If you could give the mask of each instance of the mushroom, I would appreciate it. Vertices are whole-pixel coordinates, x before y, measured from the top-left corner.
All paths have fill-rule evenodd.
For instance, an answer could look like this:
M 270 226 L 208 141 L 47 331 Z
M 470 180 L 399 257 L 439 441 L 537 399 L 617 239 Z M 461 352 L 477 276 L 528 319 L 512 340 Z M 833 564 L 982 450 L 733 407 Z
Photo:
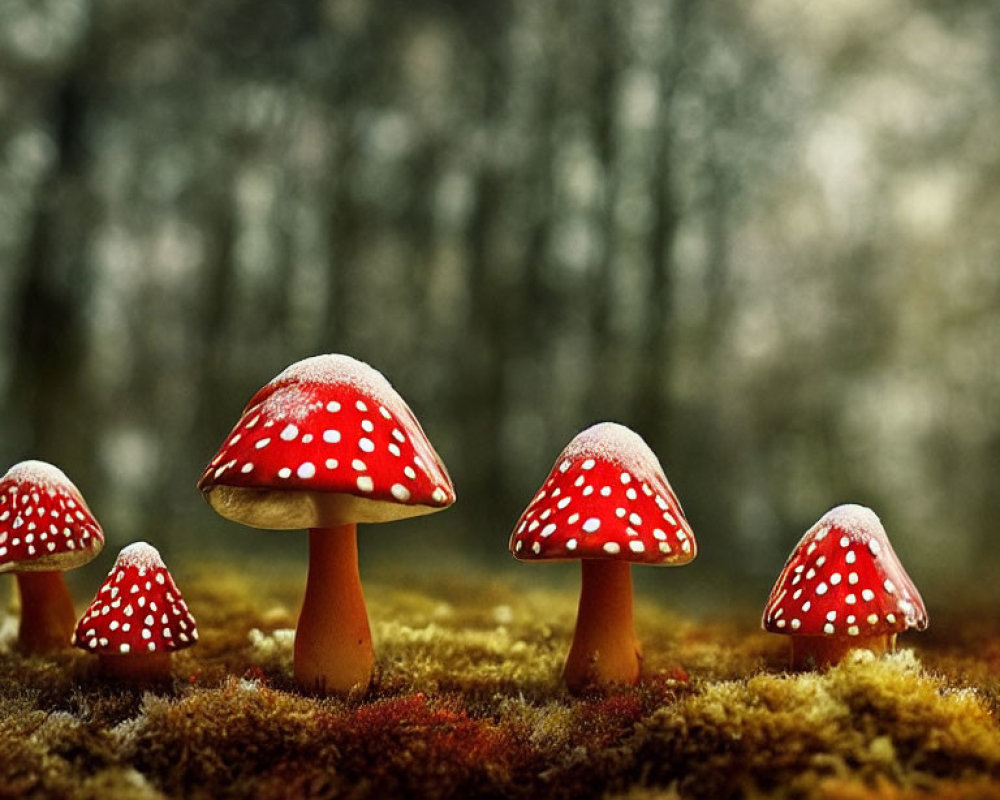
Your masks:
M 637 683 L 641 668 L 641 648 L 633 630 L 631 564 L 678 565 L 689 563 L 697 554 L 697 542 L 657 458 L 638 434 L 619 424 L 604 421 L 581 432 L 563 450 L 542 487 L 519 519 L 510 540 L 510 550 L 516 558 L 527 561 L 581 559 L 582 581 L 576 627 L 563 678 L 571 692 L 578 693 Z
M 268 529 L 309 529 L 309 572 L 294 643 L 294 677 L 302 689 L 319 693 L 365 692 L 370 683 L 375 662 L 370 630 L 358 568 L 356 523 L 394 521 L 438 511 L 454 503 L 455 493 L 448 473 L 408 406 L 383 376 L 369 365 L 344 355 L 319 355 L 293 364 L 257 392 L 197 484 L 207 501 L 222 516 L 252 527 Z
M 893 651 L 897 634 L 911 628 L 923 631 L 929 623 L 923 601 L 892 548 L 879 518 L 871 509 L 860 505 L 847 504 L 833 508 L 806 532 L 790 556 L 772 589 L 764 610 L 762 627 L 769 632 L 791 635 L 791 663 L 794 669 L 816 668 L 837 663 L 852 649 L 862 648 L 881 653 Z
M 17 646 L 27 654 L 41 654 L 69 646 L 76 618 L 73 602 L 61 572 L 86 564 L 100 552 L 104 544 L 103 531 L 76 487 L 60 469 L 46 462 L 31 460 L 14 465 L 0 480 L 0 572 L 14 572 L 22 602 Z
M 136 542 L 122 549 L 111 571 L 77 625 L 73 637 L 74 646 L 98 655 L 101 672 L 108 677 L 135 683 L 151 683 L 169 679 L 171 670 L 171 653 L 193 645 L 198 639 L 196 623 L 156 548 L 144 542 Z

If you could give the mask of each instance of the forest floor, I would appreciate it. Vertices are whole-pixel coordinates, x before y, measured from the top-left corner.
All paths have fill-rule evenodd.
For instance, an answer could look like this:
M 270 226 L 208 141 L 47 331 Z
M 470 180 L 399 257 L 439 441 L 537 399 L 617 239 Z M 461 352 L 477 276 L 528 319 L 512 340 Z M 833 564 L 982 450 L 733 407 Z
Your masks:
M 650 605 L 638 605 L 636 621 L 646 652 L 643 684 L 609 697 L 572 698 L 559 688 L 559 675 L 574 623 L 576 599 L 571 593 L 539 589 L 519 591 L 501 584 L 466 579 L 366 588 L 380 670 L 372 691 L 365 699 L 315 699 L 296 692 L 291 681 L 292 629 L 302 581 L 205 570 L 204 576 L 181 586 L 202 632 L 198 646 L 174 655 L 174 684 L 146 691 L 109 686 L 94 674 L 94 657 L 74 650 L 47 659 L 22 657 L 10 648 L 10 618 L 0 656 L 0 797 L 79 798 L 461 798 L 866 798 L 1000 798 L 1000 622 L 970 624 L 971 614 L 935 619 L 936 633 L 904 637 L 902 651 L 878 660 L 863 652 L 825 673 L 788 675 L 784 640 L 730 623 L 697 624 Z

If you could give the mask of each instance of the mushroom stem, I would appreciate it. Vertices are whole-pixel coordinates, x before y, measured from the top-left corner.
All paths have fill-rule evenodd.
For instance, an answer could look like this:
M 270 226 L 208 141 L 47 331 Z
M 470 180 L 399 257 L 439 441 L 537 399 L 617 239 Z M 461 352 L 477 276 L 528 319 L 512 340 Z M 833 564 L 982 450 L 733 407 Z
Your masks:
M 809 670 L 825 667 L 839 663 L 849 651 L 856 649 L 868 649 L 877 655 L 888 652 L 894 652 L 896 634 L 882 634 L 870 636 L 844 637 L 840 636 L 791 636 L 791 657 L 793 670 Z
M 581 560 L 582 580 L 576 628 L 564 671 L 564 679 L 570 691 L 575 694 L 596 690 L 605 690 L 617 685 L 635 685 L 639 679 L 642 657 L 640 644 L 635 636 L 633 626 L 632 582 L 629 563 L 607 560 Z
M 134 684 L 148 684 L 164 682 L 171 678 L 171 652 L 154 652 L 156 653 L 98 654 L 99 670 L 104 676 L 111 679 Z
M 21 609 L 18 642 L 19 649 L 26 654 L 44 654 L 70 646 L 76 620 L 76 614 L 73 602 L 62 574 L 58 571 L 26 571 L 16 573 Z
M 353 523 L 325 528 L 314 528 L 309 531 L 309 568 L 306 588 L 295 637 L 294 650 L 294 673 L 297 684 L 304 690 L 321 694 L 365 692 L 370 684 L 374 665 L 374 655 L 369 624 L 358 567 L 356 527 Z

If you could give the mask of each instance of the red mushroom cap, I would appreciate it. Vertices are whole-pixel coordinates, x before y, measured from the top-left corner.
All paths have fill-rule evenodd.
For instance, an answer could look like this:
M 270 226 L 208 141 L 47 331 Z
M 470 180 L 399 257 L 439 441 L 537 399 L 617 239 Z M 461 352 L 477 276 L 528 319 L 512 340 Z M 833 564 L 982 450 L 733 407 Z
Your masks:
M 762 624 L 766 631 L 804 636 L 874 636 L 898 633 L 910 628 L 921 630 L 928 626 L 928 617 L 923 601 L 892 548 L 879 518 L 870 508 L 849 503 L 831 509 L 805 534 L 788 559 L 772 590 L 765 607 Z
M 542 487 L 519 519 L 510 540 L 510 550 L 517 559 L 530 560 L 601 559 L 660 565 L 678 565 L 690 562 L 697 555 L 697 543 L 680 505 L 656 457 L 639 435 L 619 423 L 604 422 L 582 431 L 563 450 Z
M 386 521 L 424 514 L 443 509 L 455 501 L 455 490 L 445 467 L 431 445 L 413 413 L 383 375 L 365 363 L 343 355 L 321 355 L 291 365 L 253 396 L 232 432 L 204 472 L 198 485 L 218 514 L 253 527 L 279 529 L 327 527 L 338 524 Z
M 76 647 L 98 654 L 115 654 L 167 653 L 191 646 L 197 641 L 198 635 L 195 621 L 157 550 L 146 542 L 137 542 L 124 548 L 95 598 L 78 623 L 72 640 Z
M 0 572 L 55 571 L 72 569 L 89 561 L 99 553 L 105 544 L 103 531 L 77 488 L 61 470 L 46 462 L 31 460 L 14 465 L 0 480 Z

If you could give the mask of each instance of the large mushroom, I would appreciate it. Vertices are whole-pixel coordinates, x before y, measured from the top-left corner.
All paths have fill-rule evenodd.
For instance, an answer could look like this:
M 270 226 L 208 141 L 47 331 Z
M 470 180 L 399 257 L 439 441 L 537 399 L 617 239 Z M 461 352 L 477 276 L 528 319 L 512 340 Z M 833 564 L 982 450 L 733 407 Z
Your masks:
M 392 521 L 438 511 L 454 503 L 455 491 L 446 469 L 411 411 L 383 375 L 365 363 L 344 355 L 321 355 L 293 364 L 256 393 L 197 485 L 209 503 L 221 516 L 254 527 L 268 529 L 309 529 L 309 568 L 307 585 L 295 636 L 294 667 L 296 682 L 305 690 L 321 693 L 363 692 L 370 684 L 374 663 L 369 623 L 358 569 L 356 523 Z
M 44 461 L 28 460 L 13 466 L 0 480 L 0 572 L 13 572 L 16 577 L 22 606 L 17 646 L 25 653 L 41 654 L 69 646 L 76 619 L 75 609 L 62 572 L 84 565 L 100 552 L 104 544 L 103 531 L 76 487 L 60 469 Z
M 793 669 L 816 668 L 839 662 L 849 650 L 862 648 L 881 653 L 894 650 L 896 635 L 910 628 L 922 630 L 928 626 L 928 617 L 923 601 L 892 548 L 879 518 L 871 509 L 853 503 L 833 508 L 808 530 L 790 555 L 771 592 L 764 610 L 762 625 L 766 631 L 790 636 Z
M 606 422 L 592 426 L 578 434 L 561 453 L 544 484 L 519 519 L 510 540 L 510 550 L 516 558 L 527 561 L 558 560 L 581 560 L 582 582 L 576 627 L 563 678 L 571 692 L 602 691 L 618 685 L 633 685 L 640 679 L 642 650 L 633 629 L 631 564 L 678 565 L 689 563 L 697 554 L 697 542 L 658 460 L 640 436 L 621 424 Z
M 73 637 L 74 646 L 98 655 L 101 672 L 108 677 L 135 683 L 153 683 L 169 679 L 171 672 L 171 653 L 193 645 L 198 637 L 196 623 L 157 549 L 144 542 L 136 542 L 122 549 L 111 571 L 77 625 Z

